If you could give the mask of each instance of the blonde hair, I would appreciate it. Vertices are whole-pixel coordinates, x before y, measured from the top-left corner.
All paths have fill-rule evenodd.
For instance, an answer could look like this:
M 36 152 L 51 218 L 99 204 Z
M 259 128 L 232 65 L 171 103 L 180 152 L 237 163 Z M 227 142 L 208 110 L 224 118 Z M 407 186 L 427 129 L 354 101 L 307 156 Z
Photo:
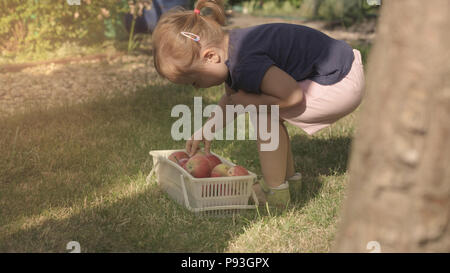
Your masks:
M 202 48 L 218 46 L 222 43 L 225 33 L 221 26 L 224 25 L 226 17 L 222 0 L 200 0 L 195 4 L 195 9 L 200 11 L 204 9 L 208 11 L 208 15 L 202 15 L 198 12 L 178 8 L 171 10 L 163 15 L 160 19 L 152 35 L 153 43 L 153 55 L 155 68 L 159 74 L 168 79 L 172 80 L 190 72 L 191 67 L 195 61 L 199 59 Z M 181 32 L 189 32 L 200 36 L 200 41 L 195 41 L 181 34 Z

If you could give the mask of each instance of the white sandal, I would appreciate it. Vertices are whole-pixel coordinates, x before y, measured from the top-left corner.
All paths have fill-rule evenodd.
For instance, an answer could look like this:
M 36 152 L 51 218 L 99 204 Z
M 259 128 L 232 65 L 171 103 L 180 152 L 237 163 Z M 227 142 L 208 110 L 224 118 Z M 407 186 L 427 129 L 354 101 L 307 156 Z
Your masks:
M 292 177 L 286 179 L 290 182 L 293 182 L 294 183 L 301 180 L 302 176 L 300 172 L 296 172 Z

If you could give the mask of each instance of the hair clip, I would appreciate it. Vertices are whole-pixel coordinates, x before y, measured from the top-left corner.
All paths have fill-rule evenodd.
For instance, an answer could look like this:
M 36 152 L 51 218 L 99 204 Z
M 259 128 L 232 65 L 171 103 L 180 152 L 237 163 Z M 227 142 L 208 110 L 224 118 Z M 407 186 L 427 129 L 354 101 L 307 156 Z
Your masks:
M 198 9 L 194 9 L 194 13 L 199 14 L 200 14 L 200 10 Z
M 197 35 L 190 32 L 183 32 L 185 31 L 181 32 L 182 35 L 188 38 L 194 40 L 192 41 L 198 42 L 200 39 L 201 38 Z

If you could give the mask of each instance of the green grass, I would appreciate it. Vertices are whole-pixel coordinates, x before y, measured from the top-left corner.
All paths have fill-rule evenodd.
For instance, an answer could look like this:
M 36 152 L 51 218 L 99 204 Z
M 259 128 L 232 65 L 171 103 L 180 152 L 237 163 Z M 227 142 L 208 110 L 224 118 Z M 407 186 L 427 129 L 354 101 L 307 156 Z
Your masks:
M 139 50 L 142 46 L 142 42 L 149 43 L 151 35 L 136 34 L 130 43 L 127 36 L 126 40 L 106 40 L 100 43 L 95 43 L 91 45 L 81 45 L 74 42 L 66 42 L 53 51 L 43 51 L 21 50 L 14 52 L 0 52 L 0 65 L 34 62 L 54 60 L 71 57 L 79 57 L 105 53 L 112 54 L 120 52 L 131 52 Z
M 363 65 L 365 65 L 364 69 L 366 70 L 366 66 L 370 51 L 372 47 L 373 46 L 371 42 L 363 41 L 355 41 L 349 44 L 353 46 L 351 47 L 360 51 L 363 63 Z
M 170 199 L 155 182 L 146 183 L 145 178 L 152 168 L 152 157 L 147 153 L 151 150 L 183 148 L 185 143 L 173 141 L 170 135 L 171 124 L 177 119 L 170 117 L 171 108 L 178 103 L 193 105 L 193 96 L 203 96 L 203 105 L 216 103 L 222 92 L 220 88 L 197 90 L 187 87 L 161 84 L 147 87 L 130 96 L 117 95 L 114 99 L 98 98 L 91 103 L 50 109 L 34 109 L 27 113 L 1 119 L 0 144 L 0 252 L 68 252 L 65 245 L 70 241 L 79 241 L 82 252 L 326 252 L 330 250 L 336 229 L 337 220 L 347 181 L 347 161 L 357 113 L 352 114 L 312 138 L 294 127 L 288 125 L 297 169 L 303 173 L 305 183 L 301 189 L 296 185 L 291 186 L 292 204 L 286 212 L 275 214 L 263 210 L 246 212 L 235 217 L 223 218 L 197 217 Z M 255 141 L 213 141 L 213 151 L 261 175 Z

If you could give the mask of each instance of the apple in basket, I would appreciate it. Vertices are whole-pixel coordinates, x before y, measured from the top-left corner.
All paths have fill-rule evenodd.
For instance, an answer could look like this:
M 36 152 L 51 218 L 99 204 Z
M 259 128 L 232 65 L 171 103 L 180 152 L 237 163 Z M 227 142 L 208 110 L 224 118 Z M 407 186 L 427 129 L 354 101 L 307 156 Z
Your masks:
M 211 173 L 211 177 L 223 177 L 228 176 L 228 170 L 232 167 L 226 164 L 222 163 L 217 165 L 212 169 Z
M 203 155 L 197 155 L 197 154 L 189 158 L 189 159 L 185 164 L 184 168 L 193 176 L 197 178 L 203 178 L 210 177 L 211 171 L 209 160 Z
M 228 175 L 228 170 L 232 167 L 224 163 L 220 163 L 213 168 L 211 172 L 211 177 L 227 177 Z M 219 195 L 222 196 L 222 192 L 223 186 L 221 183 L 220 187 L 220 191 Z
M 196 151 L 193 156 L 196 155 L 205 155 L 207 154 L 203 151 L 199 149 L 199 150 Z
M 212 154 L 207 154 L 206 156 L 209 161 L 211 170 L 215 168 L 218 165 L 222 163 L 220 159 L 216 156 Z
M 180 160 L 184 158 L 189 159 L 189 155 L 186 152 L 182 151 L 176 151 L 178 152 L 173 152 L 173 153 L 169 155 L 168 159 L 178 164 L 179 164 Z
M 228 171 L 228 176 L 244 176 L 249 175 L 248 171 L 243 167 L 238 165 L 231 167 Z
M 238 165 L 232 167 L 227 171 L 228 176 L 244 176 L 249 175 L 248 171 L 243 167 Z M 233 194 L 240 194 L 240 190 L 239 188 L 235 189 L 231 188 L 230 190 L 231 190 Z
M 184 168 L 184 167 L 186 163 L 189 159 L 190 158 L 183 158 L 179 160 L 178 163 L 180 166 Z

